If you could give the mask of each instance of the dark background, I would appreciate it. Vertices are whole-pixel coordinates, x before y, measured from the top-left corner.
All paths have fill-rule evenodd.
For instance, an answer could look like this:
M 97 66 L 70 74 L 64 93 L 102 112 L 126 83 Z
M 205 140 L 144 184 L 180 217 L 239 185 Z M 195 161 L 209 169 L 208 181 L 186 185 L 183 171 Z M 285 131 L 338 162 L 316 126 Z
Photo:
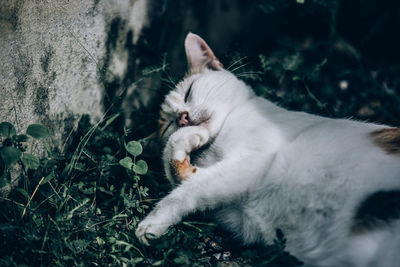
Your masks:
M 258 73 L 243 78 L 253 85 L 258 93 L 290 109 L 301 110 L 333 117 L 349 117 L 400 126 L 399 111 L 399 78 L 400 54 L 398 50 L 400 43 L 397 32 L 400 25 L 400 4 L 396 1 L 361 1 L 307 0 L 300 4 L 297 0 L 232 1 L 167 1 L 163 15 L 143 34 L 142 42 L 138 47 L 141 55 L 146 55 L 143 59 L 143 65 L 156 64 L 165 52 L 168 64 L 167 75 L 177 81 L 183 76 L 186 66 L 183 44 L 187 32 L 193 32 L 203 37 L 226 68 L 237 59 L 242 59 L 235 67 L 244 64 L 236 73 Z M 268 66 L 262 66 L 260 56 L 268 61 Z M 343 80 L 349 85 L 345 88 L 339 88 Z M 162 96 L 154 105 L 157 109 Z M 162 95 L 169 89 L 161 88 Z

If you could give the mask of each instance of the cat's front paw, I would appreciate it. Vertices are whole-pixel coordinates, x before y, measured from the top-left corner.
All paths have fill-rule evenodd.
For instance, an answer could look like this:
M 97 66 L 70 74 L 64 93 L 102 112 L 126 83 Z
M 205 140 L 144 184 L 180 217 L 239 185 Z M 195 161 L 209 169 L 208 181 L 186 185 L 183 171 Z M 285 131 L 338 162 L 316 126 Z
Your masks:
M 178 132 L 174 133 L 170 138 L 171 145 L 174 147 L 173 158 L 178 160 L 182 162 L 187 155 L 194 150 L 199 148 L 208 142 L 209 138 L 209 133 L 207 129 L 203 127 L 197 126 L 191 126 L 189 127 L 181 128 Z
M 135 232 L 135 234 L 139 241 L 143 244 L 149 246 L 149 240 L 158 238 L 162 235 L 167 232 L 169 225 L 164 223 L 158 222 L 157 220 L 153 220 L 150 218 L 146 218 L 141 222 L 140 222 Z
M 196 173 L 197 169 L 197 168 L 191 165 L 189 157 L 187 157 L 182 161 L 175 159 L 174 158 L 171 164 L 172 170 L 176 178 L 181 182 L 184 180 L 188 179 L 192 174 Z

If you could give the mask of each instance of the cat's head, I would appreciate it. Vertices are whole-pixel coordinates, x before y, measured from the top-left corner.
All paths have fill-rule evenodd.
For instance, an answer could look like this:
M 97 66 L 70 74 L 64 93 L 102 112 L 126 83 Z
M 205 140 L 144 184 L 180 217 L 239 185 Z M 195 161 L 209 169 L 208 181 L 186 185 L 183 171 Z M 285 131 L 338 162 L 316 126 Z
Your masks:
M 188 73 L 185 77 L 166 97 L 164 102 L 161 107 L 159 133 L 161 140 L 166 141 L 170 135 L 181 127 L 196 125 L 201 125 L 209 129 L 211 135 L 216 135 L 223 124 L 227 115 L 236 107 L 245 101 L 254 96 L 254 94 L 250 88 L 228 71 L 223 68 L 223 66 L 203 39 L 197 35 L 189 33 L 185 40 L 185 48 L 188 65 Z

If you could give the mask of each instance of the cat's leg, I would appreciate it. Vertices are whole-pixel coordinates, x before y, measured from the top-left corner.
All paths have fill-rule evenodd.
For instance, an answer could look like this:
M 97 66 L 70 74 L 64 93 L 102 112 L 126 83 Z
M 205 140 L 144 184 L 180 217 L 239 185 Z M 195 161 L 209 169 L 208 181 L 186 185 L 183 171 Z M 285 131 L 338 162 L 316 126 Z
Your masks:
M 230 202 L 234 199 L 239 197 L 253 187 L 258 185 L 258 179 L 264 176 L 273 157 L 272 155 L 267 157 L 264 153 L 247 155 L 239 151 L 223 160 L 218 162 L 211 166 L 206 168 L 199 168 L 189 179 L 185 180 L 167 196 L 158 203 L 155 208 L 138 226 L 136 231 L 136 235 L 142 243 L 147 244 L 149 239 L 158 237 L 167 231 L 168 227 L 177 223 L 186 215 L 197 210 L 204 210 L 208 208 L 213 208 L 221 204 Z
M 175 178 L 180 182 L 186 179 L 191 175 L 197 171 L 197 168 L 190 164 L 190 153 L 194 150 L 199 148 L 208 142 L 210 137 L 209 132 L 207 129 L 201 126 L 190 126 L 188 127 L 184 127 L 172 134 L 167 143 L 163 153 L 163 158 L 164 168 L 166 172 L 167 177 L 172 183 Z

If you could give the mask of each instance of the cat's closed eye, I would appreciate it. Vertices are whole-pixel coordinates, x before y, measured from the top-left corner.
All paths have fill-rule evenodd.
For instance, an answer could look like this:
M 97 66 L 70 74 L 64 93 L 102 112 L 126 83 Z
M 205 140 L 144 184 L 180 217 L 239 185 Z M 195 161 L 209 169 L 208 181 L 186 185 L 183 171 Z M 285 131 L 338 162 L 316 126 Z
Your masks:
M 191 92 L 192 87 L 194 83 L 194 80 L 189 87 L 189 88 L 186 93 L 185 95 L 184 102 L 187 103 L 188 98 Z

